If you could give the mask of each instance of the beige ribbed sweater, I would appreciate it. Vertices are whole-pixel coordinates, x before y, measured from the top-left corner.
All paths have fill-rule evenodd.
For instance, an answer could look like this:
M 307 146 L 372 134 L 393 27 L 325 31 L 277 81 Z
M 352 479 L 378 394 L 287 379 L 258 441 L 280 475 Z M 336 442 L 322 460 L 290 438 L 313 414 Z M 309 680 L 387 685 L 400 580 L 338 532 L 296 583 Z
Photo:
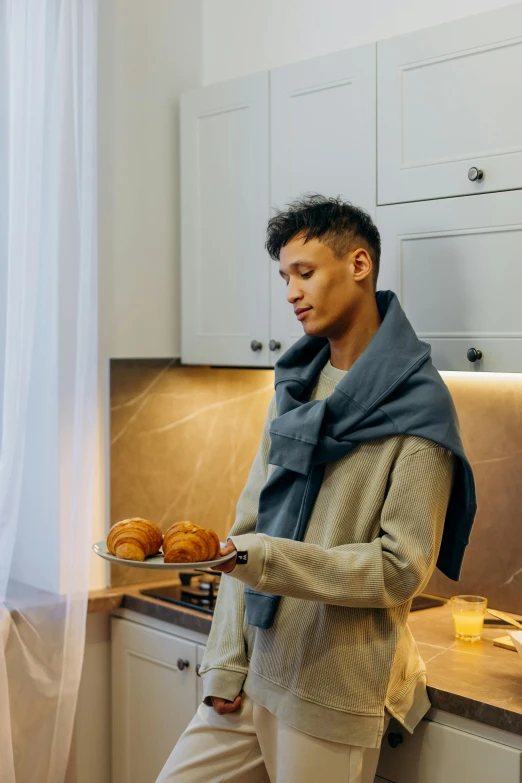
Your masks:
M 274 466 L 267 465 L 270 423 L 276 415 L 275 397 L 271 400 L 261 441 L 246 485 L 238 501 L 236 520 L 230 535 L 238 550 L 248 552 L 248 562 L 222 577 L 213 623 L 201 669 L 205 699 L 212 695 L 232 700 L 242 690 L 284 722 L 306 733 L 336 742 L 378 748 L 382 738 L 385 708 L 411 732 L 430 706 L 426 691 L 426 670 L 407 623 L 412 598 L 424 589 L 436 564 L 452 482 L 454 458 L 452 453 L 428 440 L 404 435 L 363 442 L 343 458 L 328 464 L 303 542 L 277 538 L 254 533 L 260 492 Z M 243 582 L 260 591 L 283 596 L 273 626 L 265 630 L 246 624 Z M 322 399 L 330 395 L 344 373 L 326 364 L 310 399 Z

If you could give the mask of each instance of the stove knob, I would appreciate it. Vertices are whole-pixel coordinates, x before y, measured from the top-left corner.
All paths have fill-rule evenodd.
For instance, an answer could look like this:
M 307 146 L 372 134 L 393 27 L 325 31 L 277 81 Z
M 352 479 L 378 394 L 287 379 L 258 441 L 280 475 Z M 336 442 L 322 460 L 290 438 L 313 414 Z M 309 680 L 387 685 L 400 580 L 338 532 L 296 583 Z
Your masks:
M 180 657 L 177 661 L 177 666 L 180 671 L 184 670 L 185 668 L 189 668 L 190 664 L 188 660 L 185 660 L 181 658 Z

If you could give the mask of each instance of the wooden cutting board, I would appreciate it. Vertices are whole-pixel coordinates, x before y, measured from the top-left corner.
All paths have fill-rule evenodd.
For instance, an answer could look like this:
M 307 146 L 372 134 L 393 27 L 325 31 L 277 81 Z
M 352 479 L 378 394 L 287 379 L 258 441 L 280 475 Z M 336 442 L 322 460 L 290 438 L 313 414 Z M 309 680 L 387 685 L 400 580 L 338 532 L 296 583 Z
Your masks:
M 501 647 L 507 649 L 512 650 L 516 652 L 516 648 L 510 636 L 506 636 L 502 637 L 498 637 L 493 640 L 493 645 Z

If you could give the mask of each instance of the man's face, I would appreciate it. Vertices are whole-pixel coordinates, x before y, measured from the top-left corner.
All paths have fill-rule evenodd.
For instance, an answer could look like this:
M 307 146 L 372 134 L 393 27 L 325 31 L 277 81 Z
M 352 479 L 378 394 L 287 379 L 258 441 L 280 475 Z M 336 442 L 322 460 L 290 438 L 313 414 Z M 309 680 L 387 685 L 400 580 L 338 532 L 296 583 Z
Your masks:
M 287 300 L 294 308 L 306 334 L 312 336 L 334 338 L 346 332 L 355 316 L 363 294 L 361 282 L 366 290 L 371 285 L 371 261 L 366 251 L 359 248 L 348 252 L 342 259 L 338 258 L 330 248 L 315 238 L 305 243 L 300 235 L 291 239 L 280 251 L 280 274 L 287 284 Z

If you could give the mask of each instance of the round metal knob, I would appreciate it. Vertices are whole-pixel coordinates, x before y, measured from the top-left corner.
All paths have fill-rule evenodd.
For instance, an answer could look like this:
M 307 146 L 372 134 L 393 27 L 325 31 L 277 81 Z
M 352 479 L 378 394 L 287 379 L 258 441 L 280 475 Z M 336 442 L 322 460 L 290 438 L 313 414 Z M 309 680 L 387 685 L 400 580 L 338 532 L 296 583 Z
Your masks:
M 388 743 L 390 747 L 395 748 L 400 744 L 403 743 L 403 738 L 402 734 L 398 733 L 392 733 L 388 734 Z
M 269 343 L 270 352 L 271 351 L 279 351 L 281 348 L 281 343 L 272 339 L 271 339 Z
M 195 669 L 197 676 L 201 676 L 200 673 L 200 664 L 197 664 L 195 668 Z
M 479 169 L 476 167 L 471 167 L 468 171 L 468 179 L 471 181 L 479 181 L 483 179 L 484 175 L 484 174 L 483 170 Z
M 474 348 L 470 348 L 467 352 L 467 357 L 470 362 L 474 362 L 482 359 L 483 353 L 479 350 Z
M 188 660 L 185 660 L 181 658 L 180 657 L 177 661 L 177 666 L 180 671 L 184 670 L 185 668 L 189 668 L 190 664 Z
M 251 350 L 255 352 L 257 351 L 261 351 L 263 346 L 262 347 L 262 343 L 256 340 L 252 340 L 251 345 L 250 343 Z

